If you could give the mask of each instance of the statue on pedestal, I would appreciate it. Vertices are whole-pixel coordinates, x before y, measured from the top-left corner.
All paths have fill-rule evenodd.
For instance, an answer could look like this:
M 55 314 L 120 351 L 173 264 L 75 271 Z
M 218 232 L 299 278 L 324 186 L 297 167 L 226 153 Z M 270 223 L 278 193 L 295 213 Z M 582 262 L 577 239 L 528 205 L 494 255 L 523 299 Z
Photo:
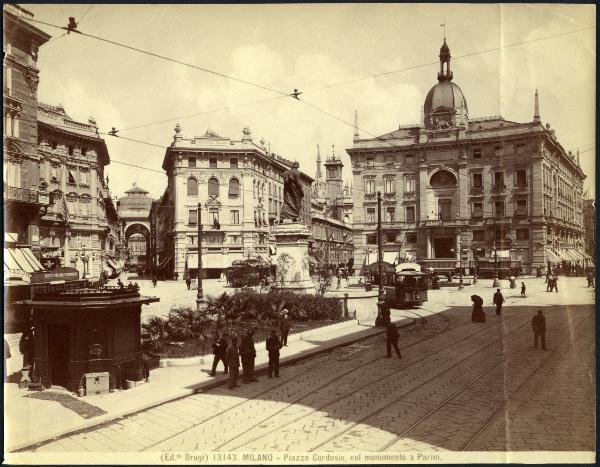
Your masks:
M 298 162 L 294 162 L 289 170 L 285 171 L 282 175 L 284 182 L 284 200 L 280 215 L 280 223 L 283 223 L 283 219 L 290 219 L 294 222 L 296 222 L 300 216 L 301 207 L 304 194 L 301 182 Z

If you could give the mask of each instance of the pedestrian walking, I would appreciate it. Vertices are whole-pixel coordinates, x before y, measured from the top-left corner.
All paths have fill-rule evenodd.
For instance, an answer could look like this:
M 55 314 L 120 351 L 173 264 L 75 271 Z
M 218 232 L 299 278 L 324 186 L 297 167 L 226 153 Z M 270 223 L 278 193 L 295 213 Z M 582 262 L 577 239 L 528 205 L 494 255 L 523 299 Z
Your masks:
M 175 271 L 174 274 L 174 280 L 177 281 L 179 276 L 177 271 Z
M 120 289 L 124 289 L 125 286 L 124 285 L 120 278 L 118 278 L 117 283 L 117 284 Z
M 521 287 L 521 296 L 522 298 L 526 298 L 526 287 L 524 283 L 525 282 L 522 282 Z
M 401 358 L 401 354 L 398 345 L 398 340 L 399 336 L 397 328 L 394 323 L 391 322 L 387 324 L 386 333 L 386 352 L 387 350 L 386 358 L 391 358 L 391 350 L 393 346 L 398 357 Z
M 553 278 L 552 274 L 548 274 L 546 277 L 547 288 L 546 292 L 550 292 L 551 291 Z
M 290 329 L 290 323 L 288 317 L 288 311 L 289 310 L 286 309 L 282 310 L 283 316 L 283 317 L 280 322 L 281 341 L 283 346 L 287 346 L 287 341 Z
M 493 300 L 493 304 L 496 305 L 496 315 L 501 315 L 502 309 L 502 305 L 505 301 L 505 300 L 500 290 L 501 289 L 497 289 L 496 293 L 494 293 Z
M 256 382 L 259 380 L 254 377 L 254 369 L 256 354 L 253 338 L 253 334 L 252 330 L 248 330 L 242 339 L 239 350 L 243 372 L 243 382 L 247 384 L 251 382 Z
M 516 277 L 513 275 L 515 274 L 511 274 L 510 278 L 509 276 L 510 288 L 516 288 Z
M 152 278 L 152 282 L 155 289 L 158 281 L 157 275 L 155 273 Z
M 190 290 L 191 286 L 191 280 L 188 276 L 185 281 L 186 282 L 187 290 Z
M 224 374 L 228 374 L 228 363 L 226 358 L 227 346 L 227 341 L 223 337 L 222 333 L 219 332 L 216 337 L 212 345 L 214 358 L 213 359 L 212 370 L 210 374 L 212 376 L 216 376 L 216 369 L 219 361 L 222 361 L 224 365 Z
M 239 354 L 236 337 L 232 337 L 230 346 L 227 348 L 226 355 L 226 361 L 228 366 L 229 374 L 229 389 L 232 390 L 238 387 L 237 380 L 239 373 L 240 361 Z
M 550 291 L 551 293 L 553 289 L 557 294 L 558 292 L 558 285 L 557 287 L 558 280 L 558 276 L 554 276 L 551 285 Z
M 472 295 L 471 298 L 473 305 L 472 317 L 471 318 L 472 322 L 481 323 L 485 322 L 485 314 L 483 309 L 483 305 L 484 301 L 480 296 L 476 295 Z
M 545 317 L 542 310 L 537 310 L 537 315 L 534 316 L 531 323 L 534 334 L 534 348 L 538 349 L 537 348 L 538 338 L 542 339 L 541 340 L 541 350 L 547 350 L 545 343 L 545 331 L 546 333 Z
M 271 335 L 266 341 L 266 348 L 268 352 L 268 377 L 272 379 L 273 373 L 277 377 L 279 377 L 279 360 L 280 350 L 282 345 L 277 335 L 277 331 L 272 329 Z

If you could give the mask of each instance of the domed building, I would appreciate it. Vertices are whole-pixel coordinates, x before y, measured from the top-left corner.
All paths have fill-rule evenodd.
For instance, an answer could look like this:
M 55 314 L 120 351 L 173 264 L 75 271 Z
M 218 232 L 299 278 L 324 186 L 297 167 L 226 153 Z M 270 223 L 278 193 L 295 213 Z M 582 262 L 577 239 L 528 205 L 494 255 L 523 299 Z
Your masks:
M 128 254 L 128 267 L 145 267 L 149 272 L 151 263 L 150 246 L 151 232 L 150 215 L 153 199 L 147 195 L 149 192 L 134 183 L 132 188 L 125 191 L 125 196 L 120 198 L 117 203 L 117 207 L 123 230 Z
M 556 267 L 571 268 L 589 263 L 590 257 L 583 251 L 583 181 L 585 177 L 579 165 L 579 158 L 563 148 L 550 124 L 543 125 L 540 117 L 538 91 L 534 93 L 533 119 L 523 123 L 509 121 L 500 116 L 470 118 L 466 96 L 453 79 L 450 49 L 445 38 L 439 53 L 440 66 L 436 84 L 426 93 L 419 124 L 405 125 L 378 137 L 361 139 L 356 125 L 352 148 L 347 149 L 352 164 L 353 178 L 353 222 L 356 269 L 377 261 L 377 193 L 382 192 L 382 240 L 384 261 L 392 264 L 407 260 L 416 260 L 424 267 L 443 273 L 478 273 L 483 277 L 506 276 L 519 270 L 525 273 L 541 272 Z

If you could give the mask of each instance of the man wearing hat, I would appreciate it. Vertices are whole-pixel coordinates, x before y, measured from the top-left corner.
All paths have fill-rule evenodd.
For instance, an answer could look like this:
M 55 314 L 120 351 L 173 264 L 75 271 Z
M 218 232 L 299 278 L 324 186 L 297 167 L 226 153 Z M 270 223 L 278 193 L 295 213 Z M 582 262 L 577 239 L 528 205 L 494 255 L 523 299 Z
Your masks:
M 243 372 L 243 383 L 257 382 L 259 380 L 254 377 L 254 369 L 256 354 L 253 339 L 253 332 L 250 328 L 242 338 L 239 353 L 240 354 Z
M 278 338 L 276 330 L 272 330 L 271 335 L 266 341 L 266 348 L 268 352 L 269 363 L 268 364 L 268 375 L 271 379 L 274 372 L 275 377 L 279 377 L 279 353 L 282 345 Z
M 283 312 L 283 317 L 280 322 L 281 340 L 283 346 L 287 346 L 287 340 L 290 329 L 290 325 L 288 317 L 288 311 L 287 309 L 283 309 L 282 314 Z

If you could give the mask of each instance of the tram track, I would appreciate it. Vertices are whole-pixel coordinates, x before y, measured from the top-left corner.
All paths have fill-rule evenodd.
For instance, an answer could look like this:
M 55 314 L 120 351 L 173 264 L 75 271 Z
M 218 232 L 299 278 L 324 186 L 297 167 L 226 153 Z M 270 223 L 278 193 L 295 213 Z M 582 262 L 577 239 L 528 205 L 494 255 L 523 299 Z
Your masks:
M 448 350 L 448 345 L 444 347 L 412 362 L 408 365 L 361 386 L 350 391 L 341 396 L 331 399 L 315 408 L 312 408 L 310 412 L 266 432 L 241 444 L 235 445 L 227 449 L 229 451 L 237 450 L 258 440 L 267 436 L 272 433 L 301 419 L 309 416 L 327 407 L 347 398 L 360 391 L 371 386 L 376 385 L 386 379 L 391 378 L 411 368 L 417 366 L 426 359 L 431 359 L 433 356 Z M 273 418 L 282 412 L 290 406 L 298 403 L 314 394 L 331 383 L 330 381 L 318 387 L 294 401 L 285 407 L 256 423 L 244 432 L 250 432 L 258 426 Z M 484 328 L 455 341 L 450 345 L 457 345 L 487 331 L 493 329 L 494 325 L 490 325 Z M 238 434 L 233 438 L 215 448 L 215 451 L 229 444 L 242 434 Z M 366 365 L 360 365 L 345 374 L 349 374 L 358 370 Z M 507 321 L 517 320 L 520 317 L 516 316 L 508 319 Z M 528 321 L 518 326 L 519 327 L 527 325 Z M 501 340 L 502 336 L 494 341 Z M 374 360 L 380 360 L 380 357 Z

